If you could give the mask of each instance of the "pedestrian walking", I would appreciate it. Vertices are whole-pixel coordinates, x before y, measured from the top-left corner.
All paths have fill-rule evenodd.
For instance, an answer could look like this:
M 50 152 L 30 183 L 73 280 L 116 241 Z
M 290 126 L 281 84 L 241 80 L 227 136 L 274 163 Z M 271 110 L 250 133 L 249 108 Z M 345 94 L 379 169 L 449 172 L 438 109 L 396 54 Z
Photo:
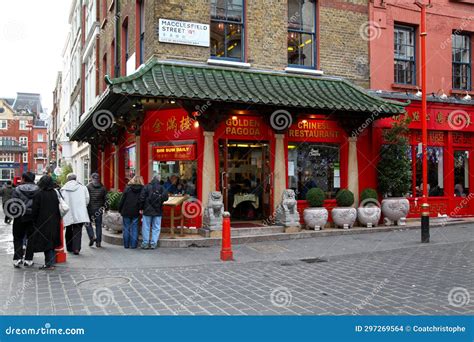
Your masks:
M 34 184 L 35 174 L 31 172 L 27 172 L 22 175 L 22 182 L 12 193 L 12 197 L 8 204 L 5 201 L 5 213 L 11 217 L 14 217 L 13 224 L 13 234 L 14 252 L 13 261 L 14 267 L 20 267 L 22 264 L 26 267 L 31 267 L 33 264 L 33 259 L 34 253 L 31 245 L 27 240 L 26 247 L 26 251 L 24 251 L 24 247 L 25 239 L 28 240 L 33 231 L 33 221 L 32 214 L 33 198 L 39 190 L 38 186 Z
M 139 201 L 141 192 L 144 186 L 143 176 L 134 176 L 129 182 L 123 193 L 119 206 L 119 211 L 123 218 L 123 239 L 124 247 L 134 249 L 138 247 L 138 227 L 140 211 L 140 206 Z
M 55 187 L 55 183 L 51 176 L 45 175 L 39 180 L 38 185 L 40 190 L 35 196 L 33 200 L 33 206 L 32 213 L 34 230 L 29 239 L 28 244 L 32 244 L 33 252 L 44 252 L 45 260 L 45 264 L 39 269 L 48 270 L 54 270 L 55 260 L 56 257 L 55 248 L 61 245 L 60 232 L 60 224 L 61 218 L 59 208 L 59 194 Z
M 155 176 L 150 183 L 143 187 L 140 196 L 140 207 L 143 211 L 142 234 L 142 249 L 155 249 L 157 245 L 160 233 L 161 227 L 162 213 L 163 203 L 168 200 L 168 192 L 160 184 L 157 176 Z M 151 229 L 151 238 L 150 235 L 150 227 Z
M 63 218 L 63 223 L 66 228 L 66 245 L 67 251 L 72 252 L 77 256 L 81 250 L 82 230 L 83 225 L 90 222 L 87 207 L 89 203 L 89 194 L 87 187 L 78 182 L 75 174 L 71 173 L 67 175 L 67 182 L 61 189 L 61 193 L 65 201 L 68 205 L 70 209 Z
M 97 247 L 101 247 L 102 231 L 102 223 L 103 213 L 105 209 L 107 191 L 100 181 L 99 175 L 96 173 L 91 174 L 91 182 L 87 185 L 87 189 L 89 193 L 90 200 L 88 206 L 88 212 L 90 219 L 90 223 L 87 223 L 86 226 L 87 231 L 90 241 L 88 246 L 92 247 L 95 241 Z M 96 232 L 96 237 L 94 237 L 94 231 L 92 225 L 93 222 L 95 224 Z
M 14 190 L 11 180 L 8 180 L 5 185 L 1 191 L 2 199 L 2 205 L 5 216 L 4 220 L 5 224 L 10 224 L 12 220 L 10 216 L 6 214 L 5 208 L 5 204 L 12 198 L 12 194 Z

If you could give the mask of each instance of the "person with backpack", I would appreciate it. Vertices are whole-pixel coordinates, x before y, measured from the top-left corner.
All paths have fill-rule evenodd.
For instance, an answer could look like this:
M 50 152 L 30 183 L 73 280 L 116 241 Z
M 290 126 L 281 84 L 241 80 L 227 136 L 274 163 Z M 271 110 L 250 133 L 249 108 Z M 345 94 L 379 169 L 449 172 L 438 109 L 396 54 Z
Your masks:
M 63 218 L 63 223 L 66 229 L 66 247 L 67 251 L 72 252 L 77 256 L 81 250 L 82 230 L 83 225 L 90 222 L 87 207 L 89 203 L 89 194 L 87 187 L 78 182 L 75 174 L 71 173 L 67 175 L 67 181 L 60 191 L 65 202 L 66 202 L 70 209 Z
M 34 252 L 44 252 L 45 260 L 45 264 L 39 268 L 45 270 L 54 270 L 54 266 L 56 257 L 55 248 L 61 245 L 61 238 L 60 226 L 61 216 L 59 208 L 59 193 L 55 188 L 55 183 L 51 176 L 45 175 L 37 182 L 40 190 L 33 199 L 32 215 L 34 224 L 33 223 L 34 230 L 29 239 L 28 244 L 31 244 Z
M 138 226 L 140 211 L 139 201 L 141 192 L 144 186 L 143 176 L 134 176 L 129 182 L 123 193 L 119 206 L 119 211 L 123 218 L 123 238 L 124 248 L 130 248 L 134 249 L 138 247 Z
M 2 198 L 2 206 L 4 211 L 5 217 L 4 221 L 6 225 L 11 223 L 12 219 L 9 215 L 5 214 L 5 204 L 12 198 L 12 194 L 14 190 L 11 180 L 8 180 L 5 185 L 3 189 L 1 190 Z
M 143 188 L 140 195 L 140 207 L 143 211 L 142 234 L 142 249 L 155 249 L 157 245 L 160 233 L 161 227 L 162 213 L 163 203 L 168 200 L 168 193 L 159 182 L 158 176 L 155 176 L 150 183 Z M 151 228 L 151 238 L 150 235 L 150 226 Z
M 12 192 L 12 197 L 9 201 L 4 203 L 4 207 L 5 213 L 11 217 L 14 217 L 13 224 L 13 236 L 14 250 L 13 263 L 14 267 L 19 268 L 22 264 L 26 267 L 30 267 L 34 265 L 33 260 L 34 252 L 30 241 L 30 237 L 33 232 L 33 219 L 32 215 L 33 199 L 39 190 L 38 186 L 34 183 L 35 178 L 35 174 L 31 172 L 27 172 L 22 175 L 22 183 Z M 24 253 L 24 239 L 27 238 L 26 252 Z
M 90 223 L 86 223 L 86 228 L 90 241 L 88 246 L 92 247 L 95 241 L 96 247 L 101 248 L 102 228 L 102 219 L 105 208 L 106 201 L 107 191 L 100 181 L 100 177 L 97 173 L 93 173 L 91 176 L 92 181 L 87 185 L 87 189 L 89 193 L 90 200 L 87 208 L 90 219 Z M 94 239 L 94 231 L 92 226 L 93 221 L 96 229 L 96 236 Z

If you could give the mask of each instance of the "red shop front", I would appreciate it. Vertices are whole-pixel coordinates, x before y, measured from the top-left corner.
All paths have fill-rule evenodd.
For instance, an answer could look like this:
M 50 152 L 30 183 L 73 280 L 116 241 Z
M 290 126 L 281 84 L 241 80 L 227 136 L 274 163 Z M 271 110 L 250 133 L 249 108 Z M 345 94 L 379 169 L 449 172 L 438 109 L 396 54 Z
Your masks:
M 474 215 L 474 204 L 471 200 L 474 196 L 472 191 L 474 163 L 472 155 L 474 143 L 474 127 L 472 120 L 473 107 L 468 105 L 453 104 L 436 102 L 428 102 L 428 145 L 427 149 L 428 165 L 428 187 L 430 210 L 430 215 L 434 216 L 446 214 L 451 217 L 468 216 Z M 407 112 L 411 119 L 409 138 L 410 148 L 407 152 L 411 160 L 412 170 L 412 180 L 409 194 L 410 208 L 409 217 L 419 217 L 420 213 L 422 181 L 422 165 L 421 124 L 420 120 L 421 106 L 420 101 L 416 101 L 407 106 Z M 384 142 L 382 136 L 382 130 L 390 127 L 392 119 L 385 119 L 376 121 L 374 127 L 373 144 L 380 147 Z

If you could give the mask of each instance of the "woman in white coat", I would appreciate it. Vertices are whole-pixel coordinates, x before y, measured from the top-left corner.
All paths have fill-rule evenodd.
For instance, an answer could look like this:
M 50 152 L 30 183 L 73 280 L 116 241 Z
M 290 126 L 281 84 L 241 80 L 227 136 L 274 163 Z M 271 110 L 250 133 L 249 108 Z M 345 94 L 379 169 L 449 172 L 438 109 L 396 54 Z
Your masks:
M 87 206 L 89 202 L 89 193 L 86 187 L 77 181 L 77 176 L 72 173 L 67 175 L 67 182 L 61 189 L 61 193 L 65 201 L 68 205 L 70 209 L 63 218 L 63 223 L 66 230 L 66 246 L 68 251 L 78 255 L 81 249 L 82 228 L 84 224 L 90 222 L 89 215 L 88 216 Z

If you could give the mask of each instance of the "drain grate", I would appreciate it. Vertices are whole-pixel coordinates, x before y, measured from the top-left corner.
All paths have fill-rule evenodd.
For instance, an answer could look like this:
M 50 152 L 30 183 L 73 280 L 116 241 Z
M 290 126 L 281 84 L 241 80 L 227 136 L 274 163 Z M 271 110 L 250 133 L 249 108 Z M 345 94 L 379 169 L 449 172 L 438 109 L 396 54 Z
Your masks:
M 100 288 L 108 288 L 116 286 L 125 285 L 129 283 L 130 283 L 131 279 L 130 278 L 122 277 L 99 277 L 101 278 L 97 278 L 87 279 L 82 281 L 77 284 L 78 287 L 83 289 L 87 289 L 94 290 Z
M 317 258 L 307 258 L 303 259 L 300 259 L 300 261 L 311 264 L 312 263 L 317 263 L 328 262 L 328 260 L 327 259 Z

